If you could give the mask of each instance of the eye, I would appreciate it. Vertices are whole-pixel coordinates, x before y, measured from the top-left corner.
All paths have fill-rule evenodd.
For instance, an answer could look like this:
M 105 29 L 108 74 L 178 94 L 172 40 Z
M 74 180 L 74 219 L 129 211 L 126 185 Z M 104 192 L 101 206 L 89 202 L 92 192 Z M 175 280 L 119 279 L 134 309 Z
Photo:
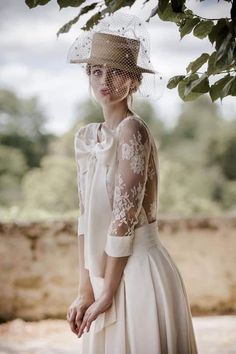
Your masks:
M 94 76 L 99 76 L 97 75 L 101 74 L 101 70 L 99 69 L 94 69 L 93 68 L 92 73 Z

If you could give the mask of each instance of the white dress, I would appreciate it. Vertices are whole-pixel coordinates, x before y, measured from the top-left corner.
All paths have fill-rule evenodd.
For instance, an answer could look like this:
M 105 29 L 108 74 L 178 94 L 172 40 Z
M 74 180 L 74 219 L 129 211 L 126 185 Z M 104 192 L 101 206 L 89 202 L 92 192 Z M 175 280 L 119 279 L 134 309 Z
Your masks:
M 159 237 L 157 216 L 158 204 L 158 184 L 159 176 L 158 147 L 147 125 L 140 117 L 133 115 L 122 120 L 115 129 L 111 129 L 100 123 L 90 123 L 79 129 L 75 135 L 75 148 L 80 206 L 80 214 L 78 220 L 78 237 L 84 236 L 85 246 L 84 250 L 85 266 L 89 271 L 96 300 L 103 288 L 106 259 L 107 255 L 115 257 L 129 256 L 117 291 L 113 299 L 112 306 L 93 321 L 89 333 L 85 332 L 79 339 L 81 349 L 78 354 L 197 354 L 197 348 L 188 298 L 181 275 L 176 265 L 166 249 L 162 244 Z

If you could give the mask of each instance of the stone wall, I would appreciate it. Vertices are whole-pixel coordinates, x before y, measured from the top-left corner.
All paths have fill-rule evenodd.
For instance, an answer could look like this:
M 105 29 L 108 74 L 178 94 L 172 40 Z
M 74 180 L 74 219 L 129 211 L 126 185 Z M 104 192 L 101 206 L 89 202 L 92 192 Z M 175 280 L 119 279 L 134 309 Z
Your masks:
M 78 265 L 78 247 L 76 233 L 77 221 L 70 221 L 37 222 L 23 223 L 0 223 L 0 265 L 1 269 L 0 316 L 1 320 L 7 320 L 18 317 L 28 320 L 35 320 L 47 318 L 65 318 L 67 308 L 77 294 L 79 278 Z M 236 313 L 236 229 L 236 217 L 222 217 L 211 218 L 179 218 L 159 217 L 159 236 L 162 242 L 175 261 L 181 273 L 185 283 L 193 315 L 216 313 Z

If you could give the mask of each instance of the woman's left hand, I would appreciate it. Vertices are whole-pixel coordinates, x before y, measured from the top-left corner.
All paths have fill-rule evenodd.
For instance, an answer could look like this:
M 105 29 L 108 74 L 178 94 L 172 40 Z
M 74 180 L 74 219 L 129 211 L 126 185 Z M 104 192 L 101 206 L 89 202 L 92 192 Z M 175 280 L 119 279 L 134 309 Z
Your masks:
M 87 332 L 89 331 L 91 324 L 98 316 L 100 314 L 106 311 L 112 304 L 113 297 L 110 293 L 105 292 L 101 294 L 101 295 L 86 311 L 84 314 L 83 320 L 78 333 L 78 338 L 79 336 L 80 338 L 83 333 L 85 327 L 87 327 Z

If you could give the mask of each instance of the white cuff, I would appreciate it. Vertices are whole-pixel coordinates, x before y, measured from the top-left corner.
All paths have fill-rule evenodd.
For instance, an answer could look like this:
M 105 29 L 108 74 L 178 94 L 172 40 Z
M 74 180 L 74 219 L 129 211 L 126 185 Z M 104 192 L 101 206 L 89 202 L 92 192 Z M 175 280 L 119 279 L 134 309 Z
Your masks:
M 79 216 L 78 219 L 77 235 L 79 236 L 80 235 L 84 235 L 84 214 L 83 214 Z
M 106 252 L 108 256 L 117 257 L 119 257 L 128 256 L 132 254 L 132 246 L 133 242 L 134 234 L 127 236 L 115 236 L 108 234 L 106 243 L 105 252 Z

